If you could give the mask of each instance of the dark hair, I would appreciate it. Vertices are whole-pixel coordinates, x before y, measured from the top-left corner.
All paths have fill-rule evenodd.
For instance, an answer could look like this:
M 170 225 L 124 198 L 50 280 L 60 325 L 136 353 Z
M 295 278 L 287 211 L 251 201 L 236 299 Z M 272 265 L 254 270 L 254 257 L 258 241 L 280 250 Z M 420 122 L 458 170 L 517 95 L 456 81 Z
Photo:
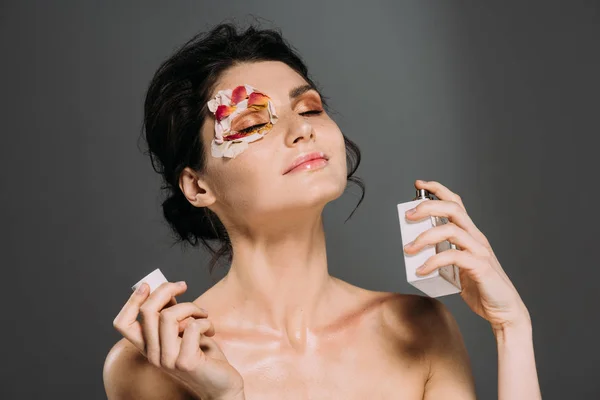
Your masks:
M 179 186 L 179 176 L 186 166 L 200 172 L 204 167 L 206 159 L 200 129 L 208 115 L 206 104 L 218 80 L 224 71 L 233 66 L 244 62 L 275 61 L 283 62 L 298 73 L 310 84 L 317 87 L 308 75 L 307 68 L 295 50 L 282 36 L 280 30 L 258 29 L 252 25 L 240 34 L 232 23 L 222 23 L 205 33 L 199 33 L 185 43 L 160 65 L 149 85 L 144 104 L 144 118 L 142 130 L 149 149 L 143 153 L 149 155 L 154 170 L 162 176 L 163 184 L 160 188 L 168 193 L 162 204 L 164 216 L 174 235 L 174 244 L 181 242 L 196 246 L 200 243 L 213 255 L 208 269 L 211 273 L 217 261 L 224 255 L 230 263 L 233 255 L 231 243 L 226 230 L 216 214 L 205 207 L 199 208 L 194 206 L 186 199 Z M 365 188 L 361 179 L 353 176 L 360 163 L 361 155 L 358 146 L 344 135 L 348 169 L 348 180 L 358 185 L 361 191 L 360 200 L 346 221 L 351 217 L 364 198 Z M 329 111 L 325 96 L 321 96 L 325 110 Z M 217 242 L 220 246 L 216 249 L 210 242 Z

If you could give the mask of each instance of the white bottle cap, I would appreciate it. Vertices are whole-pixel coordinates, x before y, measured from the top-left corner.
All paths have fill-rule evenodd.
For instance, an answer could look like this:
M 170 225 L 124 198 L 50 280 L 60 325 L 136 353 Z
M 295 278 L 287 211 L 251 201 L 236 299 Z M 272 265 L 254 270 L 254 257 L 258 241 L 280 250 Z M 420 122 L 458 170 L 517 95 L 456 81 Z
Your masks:
M 163 283 L 168 281 L 167 280 L 160 270 L 161 269 L 156 269 L 143 278 L 132 287 L 133 292 L 144 282 L 148 284 L 150 288 L 150 293 Z

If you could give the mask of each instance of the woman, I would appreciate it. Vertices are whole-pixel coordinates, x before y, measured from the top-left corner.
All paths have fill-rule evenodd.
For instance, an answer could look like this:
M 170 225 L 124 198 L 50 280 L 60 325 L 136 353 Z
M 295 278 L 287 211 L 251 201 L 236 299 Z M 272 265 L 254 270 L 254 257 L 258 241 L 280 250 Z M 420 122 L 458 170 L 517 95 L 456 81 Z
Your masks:
M 357 147 L 345 137 L 326 111 L 326 104 L 297 54 L 275 31 L 251 28 L 239 34 L 232 25 L 224 24 L 189 41 L 159 68 L 149 88 L 145 104 L 145 131 L 153 166 L 163 177 L 169 196 L 163 204 L 165 217 L 180 240 L 208 246 L 216 258 L 227 257 L 231 268 L 224 278 L 191 303 L 176 303 L 172 298 L 186 291 L 185 282 L 164 284 L 150 294 L 145 284 L 129 298 L 113 324 L 124 337 L 108 353 L 103 374 L 108 399 L 365 399 L 475 399 L 473 376 L 461 334 L 453 317 L 439 300 L 422 296 L 374 292 L 351 285 L 329 275 L 321 213 L 326 203 L 339 197 L 353 176 L 361 157 Z M 440 199 L 421 203 L 407 218 L 418 220 L 430 215 L 447 216 L 453 223 L 427 230 L 404 251 L 411 253 L 448 238 L 463 250 L 448 250 L 430 258 L 422 273 L 427 274 L 444 265 L 457 264 L 461 270 L 462 297 L 474 312 L 489 321 L 499 346 L 499 399 L 540 399 L 533 350 L 530 314 L 495 257 L 487 240 L 469 218 L 459 196 L 437 182 L 416 182 L 415 187 L 429 190 Z M 215 240 L 222 245 L 217 251 L 210 246 Z

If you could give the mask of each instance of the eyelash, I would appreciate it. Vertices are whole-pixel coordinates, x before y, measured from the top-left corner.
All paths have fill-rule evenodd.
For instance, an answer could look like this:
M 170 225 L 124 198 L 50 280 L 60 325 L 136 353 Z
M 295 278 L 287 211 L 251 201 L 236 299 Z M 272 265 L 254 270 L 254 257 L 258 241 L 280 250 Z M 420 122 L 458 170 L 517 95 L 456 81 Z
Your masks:
M 239 131 L 241 133 L 247 133 L 266 125 L 266 123 L 262 123 L 264 124 L 257 124 Z M 307 111 L 299 114 L 303 116 L 307 114 L 312 115 L 319 115 L 324 111 L 322 110 L 310 110 L 312 111 Z

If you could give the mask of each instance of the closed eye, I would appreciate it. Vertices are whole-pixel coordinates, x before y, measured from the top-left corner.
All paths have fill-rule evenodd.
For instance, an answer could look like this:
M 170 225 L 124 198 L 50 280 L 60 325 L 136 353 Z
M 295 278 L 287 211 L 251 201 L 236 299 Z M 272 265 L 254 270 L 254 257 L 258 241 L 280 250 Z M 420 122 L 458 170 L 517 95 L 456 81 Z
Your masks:
M 248 133 L 254 130 L 256 130 L 268 124 L 266 123 L 262 123 L 264 124 L 259 124 L 251 126 L 242 130 L 238 131 L 240 133 Z
M 309 114 L 312 115 L 318 115 L 322 113 L 324 111 L 322 110 L 310 110 L 312 111 L 307 111 L 299 114 L 302 115 Z

